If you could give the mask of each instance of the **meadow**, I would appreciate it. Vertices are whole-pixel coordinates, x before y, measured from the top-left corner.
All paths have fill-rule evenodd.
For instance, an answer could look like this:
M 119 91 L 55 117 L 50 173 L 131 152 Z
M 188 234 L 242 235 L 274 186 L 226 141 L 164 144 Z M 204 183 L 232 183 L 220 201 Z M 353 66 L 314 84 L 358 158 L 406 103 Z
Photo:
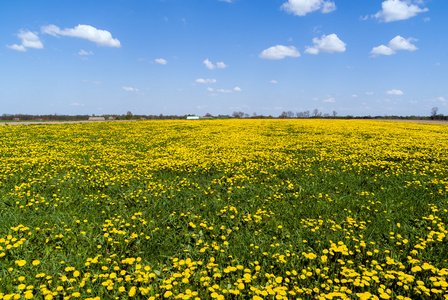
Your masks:
M 226 120 L 118 122 L 17 126 L 0 126 L 0 299 L 287 299 L 448 299 L 448 145 L 448 127 L 442 125 L 350 120 L 314 120 Z

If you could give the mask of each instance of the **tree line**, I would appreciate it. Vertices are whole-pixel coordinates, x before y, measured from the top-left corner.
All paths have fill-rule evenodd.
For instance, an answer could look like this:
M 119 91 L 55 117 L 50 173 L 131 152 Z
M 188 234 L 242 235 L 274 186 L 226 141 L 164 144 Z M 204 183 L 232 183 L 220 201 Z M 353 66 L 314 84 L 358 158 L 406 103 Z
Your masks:
M 432 107 L 429 116 L 400 116 L 396 115 L 384 116 L 353 116 L 351 115 L 339 116 L 337 112 L 333 110 L 331 114 L 322 112 L 317 109 L 310 111 L 308 110 L 295 112 L 291 111 L 284 111 L 277 117 L 270 115 L 266 116 L 255 113 L 255 112 L 251 115 L 242 111 L 235 111 L 230 115 L 213 115 L 209 113 L 205 114 L 202 118 L 218 118 L 223 119 L 227 118 L 244 119 L 272 119 L 276 118 L 281 119 L 291 119 L 295 118 L 299 119 L 314 118 L 363 119 L 399 119 L 422 120 L 448 120 L 448 116 L 439 113 L 439 107 Z M 23 114 L 4 114 L 0 116 L 0 120 L 5 121 L 12 121 L 16 120 L 25 121 L 76 121 L 87 120 L 94 115 L 76 115 L 54 114 L 37 115 Z M 155 115 L 133 114 L 130 110 L 125 114 L 108 114 L 98 115 L 99 117 L 103 117 L 107 120 L 178 120 L 185 119 L 189 116 L 195 116 L 194 114 L 178 115 L 165 115 L 161 114 Z

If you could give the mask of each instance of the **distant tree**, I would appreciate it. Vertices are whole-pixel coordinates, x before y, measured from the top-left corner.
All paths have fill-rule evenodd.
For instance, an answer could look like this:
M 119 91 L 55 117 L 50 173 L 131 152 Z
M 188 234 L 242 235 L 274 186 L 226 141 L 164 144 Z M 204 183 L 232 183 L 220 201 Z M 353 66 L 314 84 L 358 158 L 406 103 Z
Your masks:
M 326 112 L 323 116 L 325 117 L 323 118 L 328 118 L 331 116 L 327 113 Z
M 214 117 L 209 113 L 207 113 L 206 112 L 205 117 L 210 118 Z
M 322 115 L 322 114 L 317 108 L 313 110 L 312 116 L 315 117 L 321 117 Z
M 439 108 L 437 107 L 432 107 L 431 110 L 431 119 L 434 119 L 432 120 L 436 119 L 438 112 Z
M 288 118 L 293 118 L 294 116 L 294 112 L 290 111 L 287 111 L 286 113 Z
M 244 113 L 243 117 L 246 118 L 250 118 L 250 115 L 248 113 Z
M 125 118 L 126 120 L 130 120 L 133 119 L 133 115 L 131 111 L 128 111 L 126 114 Z
M 288 117 L 287 114 L 286 110 L 285 112 L 284 110 L 279 116 L 279 118 L 284 119 Z
M 304 116 L 304 118 L 309 118 L 310 116 L 310 111 L 306 110 L 308 111 L 305 111 L 303 112 Z
M 337 113 L 334 109 L 332 113 L 333 117 L 337 117 Z
M 245 114 L 244 112 L 240 111 L 239 112 L 235 111 L 234 111 L 232 115 L 232 117 L 237 118 L 243 118 Z

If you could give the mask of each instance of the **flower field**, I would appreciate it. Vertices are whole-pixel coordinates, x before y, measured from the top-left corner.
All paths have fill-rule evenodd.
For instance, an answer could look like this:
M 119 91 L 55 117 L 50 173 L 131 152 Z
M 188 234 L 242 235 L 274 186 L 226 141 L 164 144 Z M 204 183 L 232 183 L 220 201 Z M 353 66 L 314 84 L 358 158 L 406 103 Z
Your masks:
M 437 125 L 351 120 L 206 120 L 200 121 L 103 122 L 97 123 L 0 127 L 0 299 L 341 299 L 448 299 L 448 127 Z

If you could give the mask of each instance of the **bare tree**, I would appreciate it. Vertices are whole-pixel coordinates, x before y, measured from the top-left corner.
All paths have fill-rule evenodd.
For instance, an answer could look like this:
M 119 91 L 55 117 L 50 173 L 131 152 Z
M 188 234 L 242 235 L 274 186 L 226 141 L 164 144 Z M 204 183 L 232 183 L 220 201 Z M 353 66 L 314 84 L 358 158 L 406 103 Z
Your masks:
M 333 117 L 337 117 L 337 113 L 334 109 L 332 113 L 333 115 Z
M 315 117 L 321 117 L 322 115 L 322 114 L 317 108 L 313 110 L 313 112 L 312 116 Z
M 294 112 L 290 111 L 289 111 L 287 112 L 286 113 L 288 118 L 293 118 L 294 116 Z
M 431 119 L 436 119 L 438 112 L 439 108 L 437 107 L 432 107 L 431 110 Z
M 310 116 L 310 111 L 308 110 L 303 112 L 304 114 L 304 118 L 309 118 Z
M 280 116 L 278 117 L 283 119 L 288 117 L 287 114 L 287 113 L 288 112 L 284 111 L 279 115 Z
M 234 118 L 243 118 L 244 116 L 244 112 L 240 111 L 239 112 L 235 111 L 234 111 L 232 115 Z

